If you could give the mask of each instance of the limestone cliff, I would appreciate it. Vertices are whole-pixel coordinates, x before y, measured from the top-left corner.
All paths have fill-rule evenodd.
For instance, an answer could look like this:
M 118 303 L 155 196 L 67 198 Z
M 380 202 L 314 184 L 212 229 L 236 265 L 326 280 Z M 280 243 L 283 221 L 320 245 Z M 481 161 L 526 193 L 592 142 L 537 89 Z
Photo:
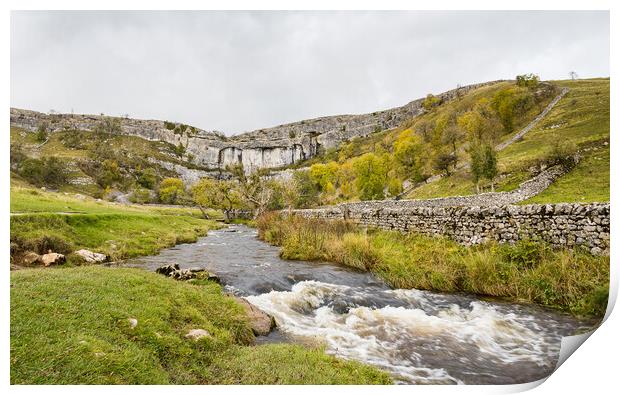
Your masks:
M 369 114 L 328 116 L 252 131 L 229 137 L 215 131 L 207 131 L 181 124 L 155 120 L 142 120 L 127 118 L 115 118 L 120 124 L 120 134 L 135 136 L 154 141 L 163 141 L 176 145 L 183 144 L 187 152 L 193 156 L 196 164 L 209 169 L 224 169 L 227 165 L 242 164 L 247 172 L 260 168 L 276 168 L 286 166 L 314 156 L 322 150 L 336 147 L 343 142 L 356 137 L 364 137 L 379 129 L 383 130 L 397 127 L 404 121 L 417 116 L 424 112 L 422 104 L 424 99 L 418 99 L 403 106 Z M 106 117 L 99 115 L 49 114 L 27 110 L 11 108 L 10 118 L 12 126 L 34 131 L 39 125 L 46 123 L 51 131 L 58 130 L 94 130 Z M 470 90 L 499 82 L 498 81 L 471 85 L 445 92 L 436 96 L 442 101 L 447 101 Z

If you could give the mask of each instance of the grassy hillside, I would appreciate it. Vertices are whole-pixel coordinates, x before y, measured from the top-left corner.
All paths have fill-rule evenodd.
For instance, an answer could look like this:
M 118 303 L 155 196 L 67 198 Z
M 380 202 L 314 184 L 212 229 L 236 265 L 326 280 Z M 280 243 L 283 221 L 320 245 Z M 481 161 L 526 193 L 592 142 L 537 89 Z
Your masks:
M 588 106 L 593 103 L 602 108 L 608 104 L 608 80 L 540 82 L 531 74 L 518 81 L 504 81 L 464 92 L 447 101 L 442 101 L 430 95 L 424 101 L 424 112 L 393 130 L 382 131 L 349 142 L 296 165 L 295 180 L 304 198 L 297 202 L 296 207 L 336 204 L 343 201 L 376 200 L 398 196 L 410 185 L 422 185 L 409 194 L 408 198 L 428 198 L 476 193 L 477 185 L 483 190 L 490 190 L 491 179 L 499 191 L 514 189 L 522 182 L 532 177 L 532 168 L 551 164 L 550 158 L 559 158 L 555 153 L 571 151 L 564 158 L 577 149 L 577 144 L 602 144 L 597 138 L 608 135 L 608 129 L 589 134 L 584 140 L 579 138 L 584 136 L 577 131 L 563 142 L 571 147 L 553 147 L 553 140 L 537 139 L 531 146 L 528 139 L 520 140 L 517 149 L 514 145 L 497 155 L 493 147 L 513 139 L 516 134 L 540 114 L 568 83 L 575 90 L 561 101 L 561 105 L 538 128 L 553 130 L 568 126 L 557 118 L 568 111 L 573 119 L 590 110 Z M 481 182 L 475 182 L 470 170 L 461 166 L 471 161 L 472 154 L 485 155 L 490 164 L 499 161 L 495 174 L 485 173 Z M 598 114 L 598 120 L 588 120 L 587 128 L 608 117 L 608 113 Z M 435 175 L 445 175 L 440 181 L 424 184 L 426 180 Z M 591 95 L 601 96 L 595 99 Z
M 106 133 L 99 131 L 64 130 L 39 134 L 11 126 L 11 160 L 12 178 L 25 181 L 40 187 L 44 186 L 68 192 L 80 192 L 101 198 L 109 190 L 114 189 L 129 192 L 139 188 L 154 189 L 161 180 L 168 177 L 177 177 L 176 173 L 162 166 L 158 161 L 181 165 L 191 168 L 196 168 L 192 161 L 191 155 L 186 155 L 182 148 L 163 142 L 150 141 L 137 137 Z M 57 159 L 58 173 L 63 172 L 62 177 L 49 177 L 41 179 L 38 160 Z
M 497 191 L 515 189 L 518 184 L 532 177 L 529 168 L 544 162 L 557 142 L 571 145 L 581 152 L 582 160 L 573 170 L 561 178 L 545 192 L 529 201 L 538 203 L 555 202 L 578 202 L 609 201 L 609 173 L 610 101 L 609 78 L 572 81 L 554 81 L 558 87 L 568 87 L 570 91 L 535 128 L 518 141 L 498 153 L 498 165 L 500 173 L 496 187 Z M 431 198 L 475 193 L 474 184 L 469 170 L 460 170 L 449 177 L 445 177 L 438 181 L 421 186 L 410 193 L 407 198 Z
M 64 254 L 83 248 L 106 254 L 113 260 L 122 259 L 133 256 L 153 254 L 164 248 L 183 242 L 192 242 L 209 230 L 220 226 L 213 220 L 205 220 L 197 209 L 134 205 L 121 205 L 93 199 L 86 196 L 42 191 L 37 189 L 13 186 L 11 190 L 11 220 L 10 224 L 12 257 L 13 264 L 20 264 L 20 254 L 29 251 L 44 253 L 49 249 Z M 221 213 L 211 210 L 211 218 L 221 217 Z M 69 261 L 79 263 L 76 257 L 69 255 Z
M 418 127 L 419 128 L 431 129 L 438 119 L 447 118 L 452 118 L 457 114 L 461 114 L 472 108 L 480 99 L 490 100 L 500 91 L 514 86 L 513 82 L 505 81 L 475 89 L 454 100 L 444 103 L 422 115 L 407 122 L 395 129 L 378 132 L 363 138 L 358 138 L 336 149 L 329 150 L 317 156 L 295 164 L 290 168 L 300 168 L 319 163 L 325 163 L 333 160 L 342 162 L 348 159 L 354 158 L 370 152 L 383 151 L 390 151 L 399 134 L 405 130 Z M 558 91 L 554 89 L 550 89 L 541 95 L 535 106 L 514 119 L 514 127 L 516 131 L 528 124 L 553 98 Z M 512 134 L 499 136 L 498 143 L 510 138 Z M 463 151 L 459 151 L 459 158 L 466 161 L 467 157 Z
M 10 378 L 12 384 L 305 384 L 390 384 L 388 375 L 373 368 L 325 355 L 322 350 L 292 345 L 272 345 L 250 346 L 253 336 L 242 307 L 231 298 L 224 296 L 219 285 L 212 283 L 197 285 L 177 281 L 137 269 L 122 269 L 99 267 L 84 267 L 52 270 L 36 269 L 11 273 L 11 333 Z M 197 341 L 184 337 L 190 329 L 206 329 L 210 335 Z M 137 325 L 132 329 L 128 318 L 137 319 Z

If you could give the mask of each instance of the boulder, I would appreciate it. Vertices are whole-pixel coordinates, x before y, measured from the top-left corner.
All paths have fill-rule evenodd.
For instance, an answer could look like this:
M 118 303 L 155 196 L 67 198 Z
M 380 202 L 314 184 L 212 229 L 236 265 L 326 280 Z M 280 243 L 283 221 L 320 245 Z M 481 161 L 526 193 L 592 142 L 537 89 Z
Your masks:
M 105 254 L 98 253 L 90 251 L 85 249 L 82 249 L 77 251 L 76 250 L 75 254 L 81 257 L 85 261 L 89 263 L 99 263 L 104 262 L 107 258 Z
M 160 267 L 156 269 L 156 273 L 164 275 L 172 278 L 177 280 L 184 281 L 198 279 L 206 279 L 214 281 L 220 284 L 220 280 L 215 274 L 209 273 L 206 269 L 197 267 L 186 269 L 181 269 L 178 264 L 169 264 Z
M 46 267 L 50 266 L 51 265 L 56 265 L 61 264 L 65 262 L 65 256 L 62 254 L 50 252 L 50 253 L 45 254 L 40 257 L 40 262 Z
M 175 271 L 171 273 L 171 277 L 176 279 L 179 280 L 184 281 L 196 278 L 196 273 L 193 272 L 188 269 L 181 269 Z
M 168 264 L 170 265 L 165 265 L 158 268 L 157 268 L 155 272 L 159 274 L 162 274 L 166 276 L 171 276 L 171 274 L 179 270 L 180 268 L 178 264 Z
M 269 334 L 276 326 L 275 319 L 252 304 L 245 299 L 238 297 L 234 297 L 237 302 L 243 306 L 247 316 L 250 322 L 251 328 L 253 332 L 256 336 L 265 336 Z
M 22 257 L 22 263 L 25 265 L 31 265 L 40 260 L 41 256 L 34 252 L 30 251 L 25 253 Z
M 211 337 L 210 333 L 208 331 L 198 328 L 200 329 L 193 329 L 188 332 L 185 336 L 187 338 L 196 341 L 204 337 Z

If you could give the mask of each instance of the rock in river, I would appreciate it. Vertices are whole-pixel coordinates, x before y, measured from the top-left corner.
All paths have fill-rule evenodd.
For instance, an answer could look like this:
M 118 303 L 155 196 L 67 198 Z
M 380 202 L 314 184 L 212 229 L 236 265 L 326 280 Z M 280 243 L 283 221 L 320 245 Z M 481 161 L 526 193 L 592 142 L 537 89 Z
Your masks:
M 276 327 L 275 319 L 247 301 L 248 300 L 238 297 L 234 297 L 237 302 L 241 304 L 244 308 L 249 319 L 251 326 L 252 330 L 256 336 L 265 336 L 269 334 L 272 329 Z

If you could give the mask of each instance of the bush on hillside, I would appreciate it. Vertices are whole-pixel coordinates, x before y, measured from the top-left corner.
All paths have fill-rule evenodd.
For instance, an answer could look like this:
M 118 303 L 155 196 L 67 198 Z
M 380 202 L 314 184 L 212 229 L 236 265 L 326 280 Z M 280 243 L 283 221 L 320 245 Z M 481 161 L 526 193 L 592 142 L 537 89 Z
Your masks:
M 56 157 L 46 157 L 42 159 L 30 158 L 23 159 L 20 163 L 16 165 L 18 174 L 24 178 L 29 182 L 37 186 L 48 186 L 57 187 L 67 182 L 67 172 L 64 163 Z

